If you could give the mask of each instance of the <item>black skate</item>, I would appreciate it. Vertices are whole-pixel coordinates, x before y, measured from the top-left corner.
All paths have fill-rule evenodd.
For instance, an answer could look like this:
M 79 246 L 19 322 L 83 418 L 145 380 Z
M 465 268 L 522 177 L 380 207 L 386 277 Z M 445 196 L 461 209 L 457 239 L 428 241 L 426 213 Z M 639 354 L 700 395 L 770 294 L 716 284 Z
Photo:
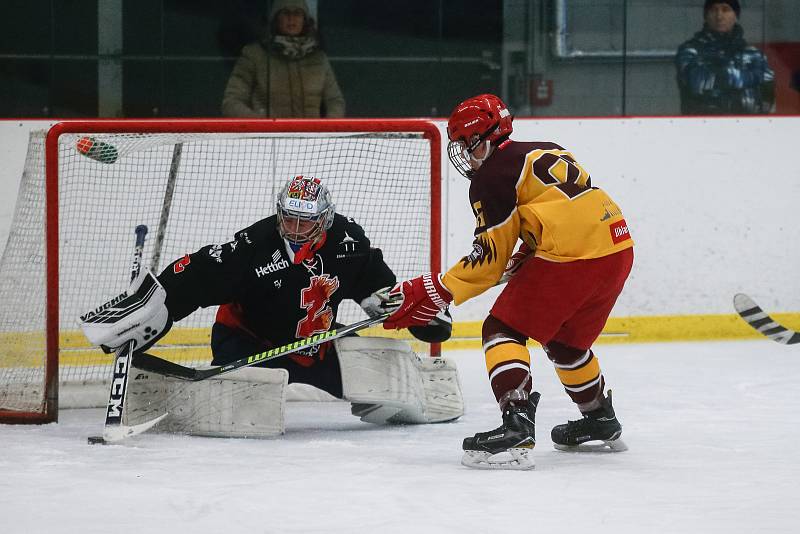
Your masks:
M 601 407 L 584 414 L 582 419 L 555 426 L 551 432 L 551 438 L 555 448 L 559 450 L 586 452 L 620 452 L 628 449 L 626 445 L 620 438 L 622 427 L 616 417 L 612 404 L 612 393 L 609 389 L 607 397 L 601 399 Z M 602 443 L 588 443 L 598 441 Z
M 463 442 L 464 454 L 461 461 L 462 465 L 472 468 L 487 469 L 507 469 L 522 470 L 533 469 L 535 464 L 530 454 L 535 446 L 535 413 L 540 397 L 539 392 L 531 392 L 527 401 L 517 401 L 517 404 L 509 403 L 502 416 L 503 424 L 496 429 L 488 432 L 478 433 L 474 437 L 465 438 Z

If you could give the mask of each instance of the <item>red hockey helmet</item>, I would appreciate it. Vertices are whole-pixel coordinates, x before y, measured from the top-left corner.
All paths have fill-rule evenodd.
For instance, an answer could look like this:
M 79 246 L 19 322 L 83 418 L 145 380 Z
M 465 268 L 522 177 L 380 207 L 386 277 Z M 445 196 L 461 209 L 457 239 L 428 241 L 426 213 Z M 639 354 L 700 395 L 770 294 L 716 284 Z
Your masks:
M 491 94 L 482 94 L 466 100 L 459 104 L 450 115 L 447 130 L 449 139 L 448 154 L 450 160 L 460 173 L 469 178 L 476 171 L 470 163 L 472 151 L 482 143 L 487 140 L 492 146 L 496 146 L 509 137 L 513 130 L 512 124 L 513 118 L 506 106 L 500 98 Z

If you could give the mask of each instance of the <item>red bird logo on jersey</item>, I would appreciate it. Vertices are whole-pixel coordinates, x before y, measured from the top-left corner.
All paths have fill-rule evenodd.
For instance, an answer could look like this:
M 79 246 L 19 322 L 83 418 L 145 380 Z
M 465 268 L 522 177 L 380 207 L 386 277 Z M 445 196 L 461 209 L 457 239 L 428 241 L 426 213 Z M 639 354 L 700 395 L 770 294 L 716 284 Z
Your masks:
M 330 278 L 328 274 L 324 274 L 317 276 L 311 276 L 309 287 L 301 289 L 301 306 L 307 310 L 307 315 L 297 323 L 296 334 L 297 339 L 307 338 L 314 334 L 328 331 L 333 323 L 333 311 L 328 305 L 330 298 L 339 288 L 339 282 L 338 277 Z

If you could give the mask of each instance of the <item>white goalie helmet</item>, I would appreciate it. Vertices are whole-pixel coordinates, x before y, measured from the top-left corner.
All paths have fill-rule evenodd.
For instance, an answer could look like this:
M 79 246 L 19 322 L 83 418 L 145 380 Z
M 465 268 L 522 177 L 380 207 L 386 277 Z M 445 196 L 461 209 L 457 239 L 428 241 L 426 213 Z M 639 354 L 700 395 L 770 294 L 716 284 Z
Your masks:
M 303 244 L 307 242 L 315 243 L 322 237 L 323 233 L 331 227 L 335 213 L 335 209 L 330 192 L 317 177 L 296 176 L 285 184 L 278 196 L 277 203 L 277 209 L 278 229 L 281 236 L 292 244 Z

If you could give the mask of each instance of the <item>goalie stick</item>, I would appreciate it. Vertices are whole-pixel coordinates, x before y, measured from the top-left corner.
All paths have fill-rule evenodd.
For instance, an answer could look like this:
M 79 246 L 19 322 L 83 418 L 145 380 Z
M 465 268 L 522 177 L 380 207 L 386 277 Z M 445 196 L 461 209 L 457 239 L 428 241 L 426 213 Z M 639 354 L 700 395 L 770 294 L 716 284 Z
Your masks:
M 153 426 L 168 414 L 164 414 L 152 420 L 136 425 L 130 426 L 122 424 L 122 417 L 128 382 L 130 366 L 135 346 L 135 341 L 131 340 L 118 349 L 115 353 L 113 368 L 113 374 L 107 407 L 103 436 L 91 436 L 87 439 L 90 444 L 107 443 L 114 442 L 144 432 Z M 138 225 L 135 229 L 136 238 L 131 269 L 131 282 L 136 279 L 140 272 L 145 239 L 148 229 L 146 225 Z
M 734 306 L 738 314 L 752 327 L 767 337 L 779 343 L 788 345 L 800 343 L 800 332 L 788 329 L 775 321 L 768 315 L 748 296 L 742 293 L 734 295 Z
M 343 337 L 384 321 L 390 314 L 386 313 L 339 328 L 320 333 L 301 340 L 274 348 L 236 360 L 223 366 L 201 369 L 186 367 L 147 353 L 135 353 L 133 359 L 134 365 L 140 369 L 184 380 L 199 381 L 230 372 L 240 368 L 250 366 L 295 353 L 301 350 Z

